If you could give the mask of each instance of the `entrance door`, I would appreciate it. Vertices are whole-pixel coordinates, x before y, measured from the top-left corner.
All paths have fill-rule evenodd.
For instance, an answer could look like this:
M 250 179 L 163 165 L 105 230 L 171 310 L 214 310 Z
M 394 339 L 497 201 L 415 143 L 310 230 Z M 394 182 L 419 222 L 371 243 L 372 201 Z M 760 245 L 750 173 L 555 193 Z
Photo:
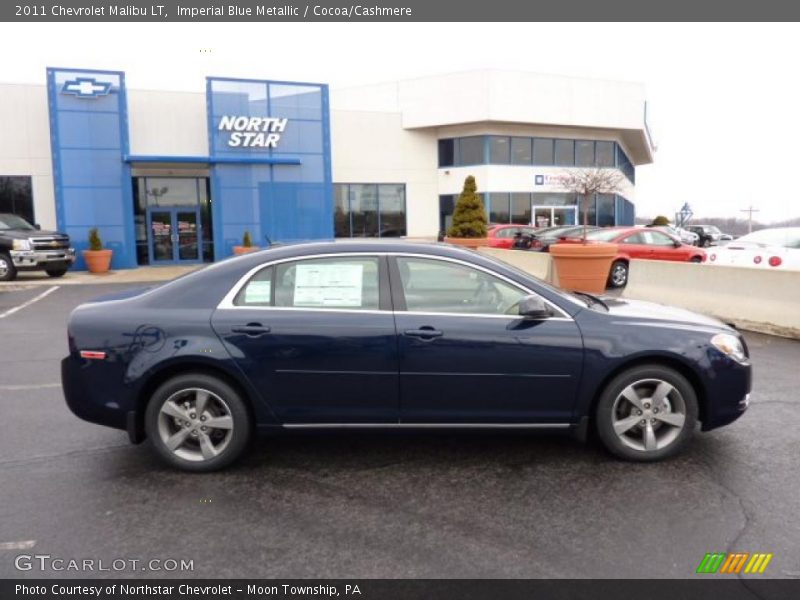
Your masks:
M 533 226 L 538 227 L 555 227 L 573 225 L 577 224 L 577 206 L 534 206 L 532 210 L 533 220 Z
M 182 262 L 200 262 L 200 222 L 198 209 L 188 209 L 184 207 L 159 207 L 148 209 L 148 239 L 151 264 L 168 264 Z

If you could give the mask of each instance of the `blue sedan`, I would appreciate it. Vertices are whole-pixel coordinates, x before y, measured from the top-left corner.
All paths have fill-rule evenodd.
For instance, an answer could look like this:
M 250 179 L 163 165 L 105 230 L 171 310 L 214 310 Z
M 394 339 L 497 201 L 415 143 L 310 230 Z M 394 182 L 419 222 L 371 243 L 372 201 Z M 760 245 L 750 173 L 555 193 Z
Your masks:
M 492 258 L 447 245 L 364 241 L 287 245 L 223 261 L 158 287 L 101 298 L 76 308 L 68 324 L 70 354 L 62 362 L 62 382 L 67 403 L 78 418 L 127 431 L 134 444 L 148 438 L 158 454 L 172 466 L 193 471 L 211 471 L 228 465 L 241 455 L 254 433 L 327 428 L 561 430 L 583 437 L 594 431 L 612 454 L 627 460 L 654 461 L 674 455 L 687 445 L 699 423 L 704 432 L 733 422 L 748 408 L 752 370 L 746 345 L 736 330 L 714 319 L 663 305 L 564 292 Z

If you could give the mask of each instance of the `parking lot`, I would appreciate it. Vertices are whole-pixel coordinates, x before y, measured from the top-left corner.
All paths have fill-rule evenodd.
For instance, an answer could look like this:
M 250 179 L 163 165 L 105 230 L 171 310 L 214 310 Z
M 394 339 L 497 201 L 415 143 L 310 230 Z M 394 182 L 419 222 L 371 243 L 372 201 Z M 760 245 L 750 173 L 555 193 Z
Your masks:
M 69 559 L 193 560 L 195 577 L 418 577 L 516 578 L 520 577 L 691 578 L 705 553 L 733 551 L 774 553 L 768 576 L 800 578 L 800 399 L 800 341 L 748 333 L 756 378 L 750 411 L 735 424 L 709 434 L 698 434 L 688 453 L 662 464 L 632 464 L 615 461 L 595 443 L 583 445 L 567 437 L 487 434 L 407 434 L 363 433 L 298 435 L 259 440 L 243 462 L 222 473 L 193 475 L 166 469 L 147 446 L 130 446 L 125 433 L 86 423 L 71 415 L 61 396 L 58 365 L 67 350 L 65 323 L 71 308 L 92 297 L 133 286 L 109 285 L 64 285 L 16 312 L 8 313 L 51 288 L 19 286 L 0 293 L 0 432 L 0 577 L 106 576 L 110 573 L 18 572 L 13 563 L 25 541 L 36 543 L 24 552 Z M 146 572 L 149 577 L 170 576 L 169 571 Z M 111 575 L 132 576 L 141 574 L 125 570 Z

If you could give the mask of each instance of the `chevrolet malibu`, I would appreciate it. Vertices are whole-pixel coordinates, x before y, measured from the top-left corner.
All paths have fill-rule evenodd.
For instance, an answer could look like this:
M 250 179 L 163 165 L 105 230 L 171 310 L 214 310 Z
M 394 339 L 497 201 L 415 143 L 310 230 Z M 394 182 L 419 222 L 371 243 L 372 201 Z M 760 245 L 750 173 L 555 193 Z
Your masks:
M 483 255 L 447 245 L 401 243 L 331 242 L 281 246 L 218 263 L 158 287 L 101 298 L 76 308 L 68 321 L 69 355 L 62 361 L 62 379 L 67 405 L 81 419 L 127 431 L 132 443 L 148 440 L 166 463 L 190 471 L 222 469 L 242 454 L 253 434 L 326 428 L 560 430 L 583 437 L 594 431 L 607 449 L 619 458 L 652 462 L 675 454 L 686 446 L 698 425 L 704 432 L 731 423 L 747 409 L 752 371 L 745 343 L 736 330 L 712 318 L 661 305 L 563 291 Z

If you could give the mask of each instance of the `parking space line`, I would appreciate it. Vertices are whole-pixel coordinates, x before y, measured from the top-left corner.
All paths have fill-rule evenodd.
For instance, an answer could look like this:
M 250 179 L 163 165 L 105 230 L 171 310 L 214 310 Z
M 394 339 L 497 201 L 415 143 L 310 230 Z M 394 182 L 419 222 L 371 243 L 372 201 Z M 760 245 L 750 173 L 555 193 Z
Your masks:
M 0 543 L 0 550 L 24 550 L 33 548 L 37 542 L 34 540 L 28 540 L 26 541 L 10 542 Z
M 7 317 L 27 307 L 44 298 L 58 289 L 61 286 L 55 286 L 46 290 L 40 294 L 29 300 L 0 314 L 0 319 Z
M 0 391 L 11 391 L 30 390 L 39 389 L 54 388 L 61 387 L 61 383 L 45 383 L 41 384 L 13 385 L 0 385 Z

